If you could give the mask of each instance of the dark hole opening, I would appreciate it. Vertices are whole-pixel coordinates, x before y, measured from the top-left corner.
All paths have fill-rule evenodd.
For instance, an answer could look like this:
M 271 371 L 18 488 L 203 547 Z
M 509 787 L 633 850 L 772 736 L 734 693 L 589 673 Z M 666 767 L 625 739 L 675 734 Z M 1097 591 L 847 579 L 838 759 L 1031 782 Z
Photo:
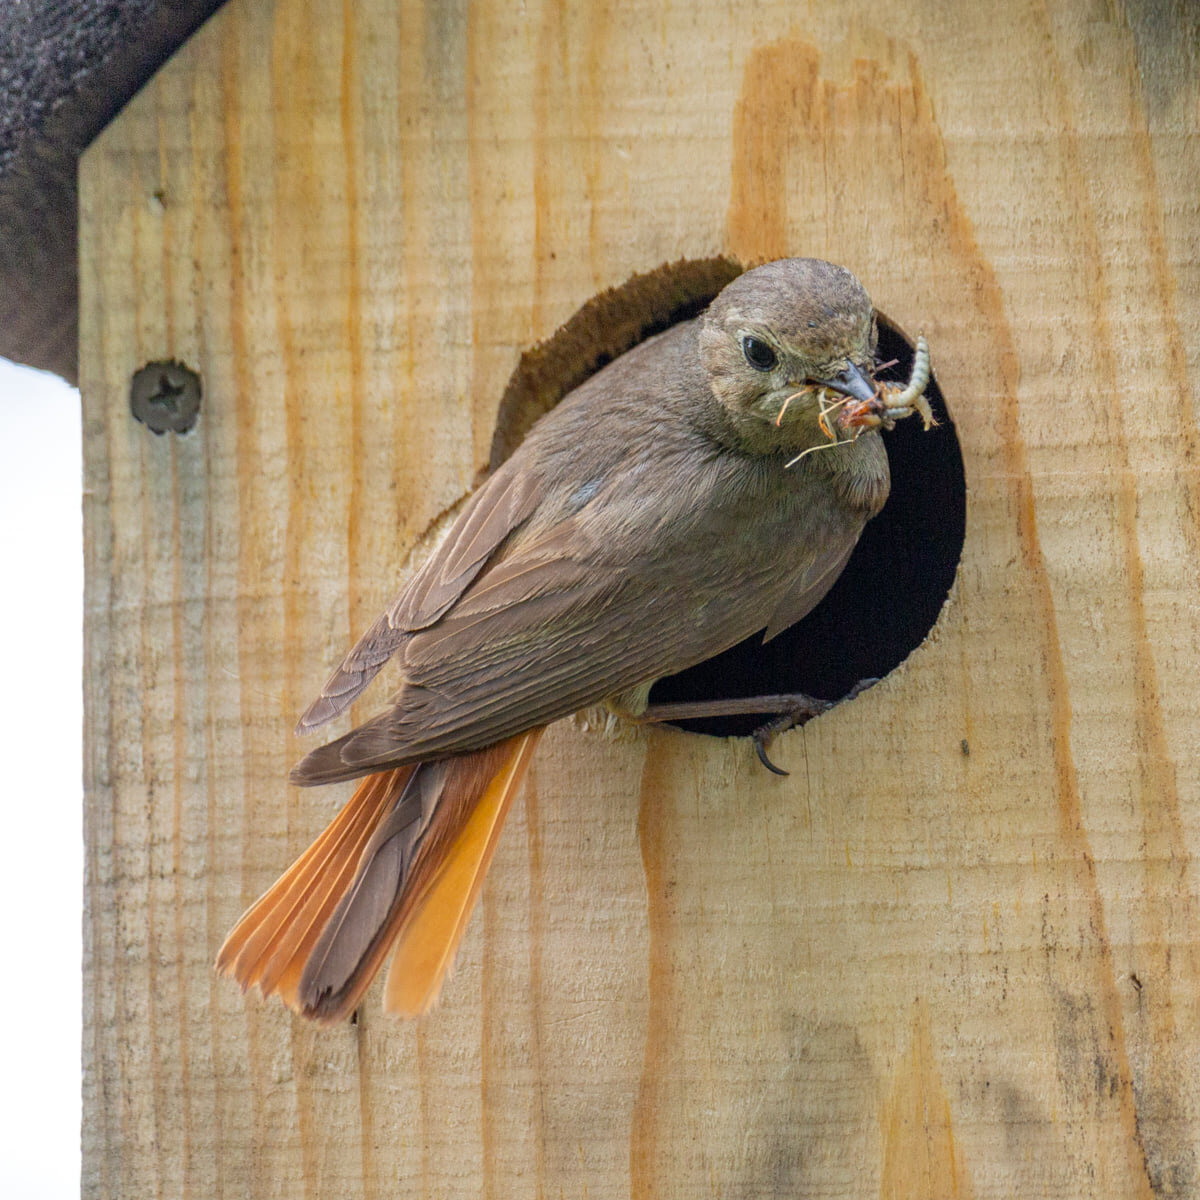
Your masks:
M 695 701 L 799 692 L 825 700 L 841 700 L 860 680 L 884 677 L 920 645 L 936 621 L 955 578 L 965 535 L 965 479 L 959 442 L 935 377 L 925 391 L 939 425 L 926 433 L 917 418 L 906 419 L 884 435 L 893 483 L 888 502 L 866 529 L 843 574 L 820 604 L 800 622 L 764 646 L 760 632 L 718 656 L 658 682 L 651 693 L 651 703 Z M 592 299 L 547 342 L 525 353 L 501 401 L 490 466 L 493 470 L 519 444 L 534 421 L 609 360 L 671 324 L 696 316 L 742 268 L 725 258 L 669 264 Z M 879 314 L 879 361 L 899 360 L 879 378 L 907 382 L 912 368 L 913 346 L 887 318 Z M 748 735 L 770 714 L 682 721 L 680 728 L 717 736 Z

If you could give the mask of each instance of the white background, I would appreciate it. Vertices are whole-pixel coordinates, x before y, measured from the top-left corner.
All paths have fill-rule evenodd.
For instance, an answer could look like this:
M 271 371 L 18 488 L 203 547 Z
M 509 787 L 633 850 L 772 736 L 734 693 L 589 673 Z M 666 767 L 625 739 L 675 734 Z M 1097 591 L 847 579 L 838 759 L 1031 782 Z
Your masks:
M 20 368 L 0 358 L 0 747 L 3 752 L 3 797 L 0 803 L 0 1078 L 0 1196 L 8 1200 L 69 1200 L 79 1195 L 82 874 L 81 697 L 82 653 L 81 429 L 78 393 L 56 377 Z

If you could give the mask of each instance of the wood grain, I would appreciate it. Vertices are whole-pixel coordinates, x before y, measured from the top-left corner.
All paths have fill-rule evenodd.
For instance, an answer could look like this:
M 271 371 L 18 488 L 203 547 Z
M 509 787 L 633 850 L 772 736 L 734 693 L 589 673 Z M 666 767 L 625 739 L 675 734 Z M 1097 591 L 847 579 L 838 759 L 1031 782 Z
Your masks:
M 1200 97 L 1183 5 L 1126 15 L 1073 0 L 1033 7 L 851 1 L 823 12 L 778 5 L 465 4 L 231 0 L 90 148 L 81 169 L 81 370 L 85 407 L 87 569 L 84 1196 L 1115 1197 L 1200 1196 L 1200 926 L 1198 922 L 1200 474 L 1197 425 Z M 324 824 L 344 793 L 288 790 L 293 723 L 350 640 L 391 596 L 406 552 L 487 463 L 498 405 L 519 358 L 599 291 L 665 262 L 728 254 L 745 261 L 807 253 L 845 262 L 902 328 L 926 333 L 963 448 L 968 484 L 968 535 L 955 589 L 931 638 L 881 685 L 777 744 L 786 781 L 763 773 L 746 744 L 663 731 L 614 738 L 566 721 L 545 737 L 441 1007 L 416 1026 L 385 1021 L 373 991 L 356 1025 L 321 1033 L 215 979 L 209 967 L 227 927 Z M 156 438 L 128 415 L 128 379 L 144 361 L 184 360 L 204 378 L 202 418 L 188 436 Z

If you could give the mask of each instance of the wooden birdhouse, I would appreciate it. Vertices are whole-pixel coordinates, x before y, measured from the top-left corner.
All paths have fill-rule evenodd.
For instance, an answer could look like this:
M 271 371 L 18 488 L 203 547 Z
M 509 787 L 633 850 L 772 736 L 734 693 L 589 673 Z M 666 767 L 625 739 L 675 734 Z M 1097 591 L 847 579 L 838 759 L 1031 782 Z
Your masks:
M 1200 350 L 1197 266 L 1200 106 L 1194 14 L 1178 8 L 901 3 L 475 4 L 228 0 L 88 148 L 80 169 L 80 376 L 85 408 L 87 581 L 84 1196 L 576 1197 L 1200 1196 L 1200 924 L 1197 911 L 1200 765 L 1200 437 L 1192 379 Z M 535 408 L 655 324 L 700 306 L 740 266 L 801 254 L 846 264 L 864 283 L 902 350 L 924 333 L 945 409 L 938 455 L 908 461 L 903 508 L 884 545 L 898 571 L 939 538 L 939 585 L 910 570 L 892 590 L 858 587 L 816 643 L 835 665 L 929 609 L 877 685 L 772 744 L 786 778 L 764 771 L 748 738 L 560 721 L 544 737 L 439 1008 L 414 1024 L 384 1018 L 375 988 L 350 1024 L 321 1030 L 216 978 L 211 963 L 230 925 L 327 822 L 350 789 L 296 791 L 285 778 L 306 748 L 290 731 L 348 645 L 392 599 L 412 553 L 524 426 L 514 376 Z

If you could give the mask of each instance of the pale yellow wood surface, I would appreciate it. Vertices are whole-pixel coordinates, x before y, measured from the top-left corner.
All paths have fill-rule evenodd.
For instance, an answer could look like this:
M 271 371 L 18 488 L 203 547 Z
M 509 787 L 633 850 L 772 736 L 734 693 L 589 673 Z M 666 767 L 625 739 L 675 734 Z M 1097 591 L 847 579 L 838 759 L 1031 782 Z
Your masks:
M 1186 5 L 1151 18 L 1088 3 L 957 5 L 931 0 L 834 4 L 475 4 L 232 0 L 92 146 L 83 163 L 81 265 L 87 497 L 87 863 L 84 1196 L 93 1197 L 1109 1197 L 1200 1196 L 1199 705 L 1200 445 L 1192 381 L 1200 352 L 1200 90 Z M 322 1033 L 212 977 L 209 964 L 229 925 L 323 825 L 346 792 L 287 789 L 293 723 L 350 640 L 390 597 L 404 553 L 486 462 L 498 399 L 520 355 L 598 290 L 669 260 L 722 253 L 751 260 L 803 252 L 846 262 L 900 325 L 927 333 L 966 458 L 969 530 L 958 580 L 934 635 L 878 688 L 777 744 L 786 781 L 760 770 L 748 745 L 663 731 L 614 741 L 565 722 L 545 738 L 439 1011 L 415 1027 L 385 1021 L 374 988 L 357 1026 Z M 177 357 L 201 370 L 206 395 L 199 426 L 185 438 L 156 438 L 128 416 L 128 379 L 144 360 Z

